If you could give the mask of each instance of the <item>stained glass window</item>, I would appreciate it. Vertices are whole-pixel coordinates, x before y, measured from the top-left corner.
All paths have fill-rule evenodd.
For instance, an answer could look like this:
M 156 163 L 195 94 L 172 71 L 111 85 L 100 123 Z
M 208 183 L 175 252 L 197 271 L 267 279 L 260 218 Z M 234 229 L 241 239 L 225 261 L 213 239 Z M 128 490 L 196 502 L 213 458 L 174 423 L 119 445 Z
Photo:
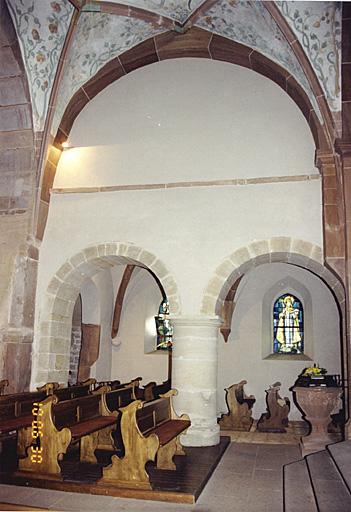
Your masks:
M 169 350 L 172 348 L 173 332 L 173 328 L 168 317 L 169 315 L 169 304 L 167 299 L 163 299 L 160 305 L 158 314 L 155 318 L 157 334 L 157 343 L 156 348 L 159 350 Z
M 273 323 L 274 331 L 273 352 L 280 354 L 303 354 L 304 350 L 303 313 L 303 307 L 301 301 L 291 294 L 287 294 L 281 295 L 275 302 L 273 308 Z

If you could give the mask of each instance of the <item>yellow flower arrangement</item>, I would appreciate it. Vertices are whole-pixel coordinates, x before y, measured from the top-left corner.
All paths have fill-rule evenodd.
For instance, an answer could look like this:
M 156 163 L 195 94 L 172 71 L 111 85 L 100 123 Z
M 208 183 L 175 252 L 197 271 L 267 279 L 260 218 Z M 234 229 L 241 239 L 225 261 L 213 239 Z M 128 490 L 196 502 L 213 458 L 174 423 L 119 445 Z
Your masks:
M 322 376 L 327 373 L 327 370 L 325 368 L 321 368 L 317 365 L 318 366 L 314 365 L 313 367 L 309 367 L 304 370 L 302 375 L 307 376 Z

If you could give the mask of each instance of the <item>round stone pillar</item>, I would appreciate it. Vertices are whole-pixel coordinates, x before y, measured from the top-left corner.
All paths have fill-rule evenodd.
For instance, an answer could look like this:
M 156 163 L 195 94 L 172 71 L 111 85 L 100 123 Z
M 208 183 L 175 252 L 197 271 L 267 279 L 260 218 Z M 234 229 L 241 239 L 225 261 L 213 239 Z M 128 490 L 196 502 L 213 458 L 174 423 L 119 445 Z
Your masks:
M 222 322 L 218 317 L 171 317 L 173 327 L 172 376 L 172 388 L 178 389 L 178 395 L 174 400 L 175 408 L 178 414 L 187 413 L 191 421 L 191 425 L 186 434 L 181 437 L 181 443 L 186 446 L 211 446 L 219 443 L 219 426 L 217 422 L 217 409 L 216 405 L 217 387 L 217 351 L 218 329 Z

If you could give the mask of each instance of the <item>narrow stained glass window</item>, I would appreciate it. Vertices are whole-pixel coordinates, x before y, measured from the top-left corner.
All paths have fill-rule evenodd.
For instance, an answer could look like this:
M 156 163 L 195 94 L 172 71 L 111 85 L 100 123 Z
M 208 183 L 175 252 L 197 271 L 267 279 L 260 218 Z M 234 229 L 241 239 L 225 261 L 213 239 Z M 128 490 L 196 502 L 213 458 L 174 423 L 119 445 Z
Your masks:
M 172 348 L 173 332 L 173 328 L 168 317 L 169 315 L 169 303 L 165 298 L 160 305 L 158 314 L 155 318 L 157 334 L 157 350 L 169 350 Z
M 283 294 L 275 302 L 273 308 L 273 325 L 274 329 L 273 352 L 280 354 L 303 354 L 304 350 L 303 327 L 303 307 L 301 301 L 291 294 Z

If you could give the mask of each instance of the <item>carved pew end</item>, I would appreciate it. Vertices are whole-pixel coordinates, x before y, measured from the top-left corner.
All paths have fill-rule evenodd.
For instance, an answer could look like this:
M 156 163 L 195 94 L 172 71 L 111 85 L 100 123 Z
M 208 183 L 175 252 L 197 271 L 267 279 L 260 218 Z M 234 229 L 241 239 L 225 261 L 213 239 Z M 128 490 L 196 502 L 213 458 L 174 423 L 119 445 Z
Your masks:
M 229 411 L 227 414 L 223 414 L 219 420 L 220 429 L 222 430 L 249 431 L 253 423 L 252 412 L 252 407 L 256 400 L 254 396 L 247 396 L 244 391 L 244 385 L 248 382 L 244 380 L 236 384 L 231 385 L 230 387 L 225 389 L 226 393 L 226 401 Z

